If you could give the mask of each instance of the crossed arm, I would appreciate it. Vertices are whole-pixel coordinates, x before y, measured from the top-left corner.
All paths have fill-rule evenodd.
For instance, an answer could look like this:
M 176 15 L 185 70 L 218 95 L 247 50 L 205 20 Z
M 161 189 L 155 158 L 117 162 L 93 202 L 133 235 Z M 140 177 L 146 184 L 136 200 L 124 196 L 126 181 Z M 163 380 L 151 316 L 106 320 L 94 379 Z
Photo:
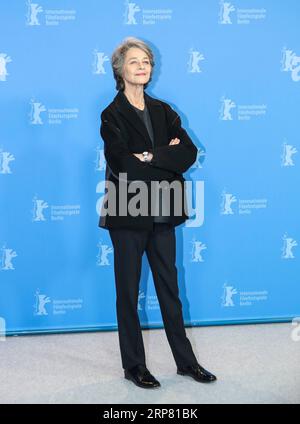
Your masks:
M 183 127 L 182 129 L 180 116 L 166 103 L 165 103 L 168 128 L 171 139 L 168 145 L 153 147 L 150 162 L 144 162 L 142 153 L 132 153 L 127 144 L 122 136 L 121 131 L 109 116 L 101 114 L 101 127 L 100 131 L 104 144 L 104 152 L 107 163 L 114 172 L 127 172 L 128 181 L 137 179 L 146 181 L 155 180 L 171 179 L 178 174 L 182 174 L 195 162 L 197 155 L 197 149 Z
M 169 145 L 174 145 L 179 143 L 180 141 L 180 139 L 176 138 L 170 141 Z M 133 153 L 140 161 L 144 161 L 143 159 L 143 155 L 139 153 Z M 149 161 L 152 161 L 153 157 L 153 153 L 149 152 Z

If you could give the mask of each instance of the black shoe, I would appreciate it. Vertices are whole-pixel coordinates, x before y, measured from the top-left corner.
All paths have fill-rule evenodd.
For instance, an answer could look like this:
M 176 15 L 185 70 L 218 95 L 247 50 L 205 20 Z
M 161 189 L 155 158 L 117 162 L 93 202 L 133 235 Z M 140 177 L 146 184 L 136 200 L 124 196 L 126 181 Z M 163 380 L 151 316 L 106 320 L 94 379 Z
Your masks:
M 183 367 L 177 368 L 177 374 L 184 375 L 188 375 L 195 379 L 196 381 L 203 382 L 211 382 L 217 380 L 216 376 L 204 369 L 201 365 L 197 364 L 195 365 L 191 365 Z
M 145 388 L 155 388 L 160 387 L 160 384 L 144 365 L 137 365 L 132 368 L 124 370 L 124 375 L 126 379 L 130 380 L 135 384 L 140 387 Z

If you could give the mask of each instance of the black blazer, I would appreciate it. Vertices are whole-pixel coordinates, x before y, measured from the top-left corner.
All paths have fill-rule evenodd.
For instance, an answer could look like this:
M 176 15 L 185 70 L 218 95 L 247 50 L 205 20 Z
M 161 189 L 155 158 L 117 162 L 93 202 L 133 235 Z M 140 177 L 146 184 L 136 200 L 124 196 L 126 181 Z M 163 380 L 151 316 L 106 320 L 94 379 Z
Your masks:
M 153 98 L 144 91 L 144 98 L 148 108 L 153 128 L 154 138 L 154 148 L 146 127 L 123 92 L 119 90 L 113 101 L 102 111 L 100 133 L 104 143 L 104 154 L 106 161 L 106 181 L 111 181 L 115 184 L 117 197 L 116 211 L 108 215 L 104 212 L 108 205 L 109 197 L 115 194 L 107 182 L 106 187 L 106 193 L 103 202 L 98 226 L 104 228 L 128 228 L 153 230 L 153 218 L 150 207 L 151 198 L 150 181 L 179 181 L 182 189 L 182 207 L 179 214 L 174 208 L 173 190 L 170 190 L 170 218 L 173 226 L 179 225 L 189 218 L 183 209 L 187 210 L 186 197 L 183 174 L 195 162 L 198 150 L 181 124 L 180 116 L 166 102 Z M 138 180 L 145 181 L 149 188 L 149 203 L 148 216 L 129 216 L 121 216 L 119 209 L 118 194 L 121 182 L 119 173 L 127 173 L 126 184 Z M 153 153 L 153 160 L 149 163 L 141 161 L 132 154 L 141 152 L 148 151 Z M 180 143 L 176 145 L 169 145 L 170 140 L 176 137 L 180 139 Z M 132 197 L 137 196 L 138 190 L 135 194 L 127 194 L 127 205 Z

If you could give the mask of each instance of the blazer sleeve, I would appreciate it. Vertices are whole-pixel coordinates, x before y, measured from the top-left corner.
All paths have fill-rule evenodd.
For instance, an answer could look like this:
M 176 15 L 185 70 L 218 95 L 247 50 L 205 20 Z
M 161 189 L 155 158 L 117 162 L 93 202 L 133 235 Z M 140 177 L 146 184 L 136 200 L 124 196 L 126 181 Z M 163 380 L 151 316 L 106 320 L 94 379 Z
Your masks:
M 152 167 L 148 162 L 141 162 L 130 150 L 126 138 L 122 134 L 122 132 L 108 112 L 105 115 L 102 111 L 101 116 L 101 122 L 100 133 L 104 143 L 104 155 L 108 165 L 114 174 L 124 173 L 127 172 L 127 181 L 141 180 L 145 181 L 158 180 L 170 180 L 174 178 L 175 174 L 174 172 L 162 169 Z
M 198 150 L 185 130 L 182 126 L 180 117 L 167 103 L 163 103 L 166 109 L 167 122 L 170 140 L 176 137 L 180 139 L 180 143 L 176 145 L 172 145 L 158 146 L 153 148 L 153 158 L 151 162 L 153 167 L 157 167 L 181 174 L 188 170 L 192 164 L 196 161 Z

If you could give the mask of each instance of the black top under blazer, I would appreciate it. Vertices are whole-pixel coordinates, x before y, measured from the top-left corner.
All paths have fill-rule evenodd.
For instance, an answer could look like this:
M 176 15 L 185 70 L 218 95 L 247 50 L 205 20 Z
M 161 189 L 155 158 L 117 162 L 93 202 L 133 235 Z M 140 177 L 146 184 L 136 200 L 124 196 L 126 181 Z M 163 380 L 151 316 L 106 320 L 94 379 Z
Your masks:
M 151 197 L 150 182 L 166 180 L 170 182 L 179 180 L 182 190 L 182 205 L 179 215 L 174 206 L 174 198 L 172 194 L 173 190 L 170 190 L 170 225 L 177 226 L 189 218 L 183 208 L 187 211 L 186 194 L 182 173 L 186 172 L 196 160 L 198 150 L 181 124 L 180 116 L 166 102 L 153 98 L 144 91 L 144 98 L 150 114 L 154 135 L 154 147 L 151 141 L 146 126 L 139 117 L 122 90 L 119 90 L 113 101 L 101 112 L 101 120 L 100 133 L 104 143 L 104 154 L 106 161 L 106 181 L 111 181 L 115 184 L 117 201 L 116 216 L 110 215 L 100 216 L 98 226 L 102 228 L 122 228 L 152 230 L 154 217 L 151 213 L 150 205 Z M 120 184 L 127 184 L 138 180 L 144 181 L 148 187 L 148 213 L 146 217 L 141 215 L 135 216 L 122 216 L 119 212 L 118 196 Z M 154 154 L 151 162 L 142 162 L 132 154 L 141 152 L 148 151 Z M 106 183 L 106 192 L 102 205 L 102 210 L 107 207 L 109 196 L 116 194 L 110 191 L 110 185 Z M 176 145 L 169 145 L 170 140 L 176 137 L 180 139 L 180 143 Z M 131 198 L 137 195 L 138 191 L 127 194 L 127 206 Z M 119 180 L 119 173 L 127 173 L 127 180 Z

